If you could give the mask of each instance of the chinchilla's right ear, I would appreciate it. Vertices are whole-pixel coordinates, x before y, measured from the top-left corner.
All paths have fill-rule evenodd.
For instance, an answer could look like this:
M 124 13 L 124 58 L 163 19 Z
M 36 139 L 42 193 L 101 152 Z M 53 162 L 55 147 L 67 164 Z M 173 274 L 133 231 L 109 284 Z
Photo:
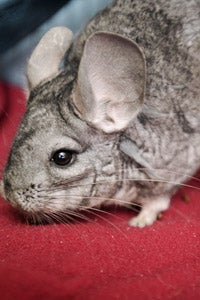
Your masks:
M 34 50 L 28 62 L 27 69 L 27 77 L 30 89 L 32 89 L 41 82 L 44 81 L 53 76 L 58 72 L 61 61 L 72 42 L 73 34 L 68 28 L 62 27 L 54 27 L 47 32 L 43 36 Z
M 81 118 L 95 127 L 107 133 L 111 133 L 125 129 L 131 120 L 133 120 L 141 109 L 144 99 L 146 79 L 146 70 L 144 54 L 137 44 L 131 40 L 116 34 L 104 32 L 97 32 L 88 39 L 85 45 L 79 68 L 77 84 L 74 90 L 73 99 L 74 106 Z

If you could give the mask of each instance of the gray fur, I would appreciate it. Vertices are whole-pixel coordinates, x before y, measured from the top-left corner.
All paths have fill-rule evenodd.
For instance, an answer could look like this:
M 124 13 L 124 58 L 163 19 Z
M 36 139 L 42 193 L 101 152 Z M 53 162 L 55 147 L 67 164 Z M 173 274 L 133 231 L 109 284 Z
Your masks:
M 17 133 L 4 173 L 4 189 L 5 197 L 14 205 L 25 211 L 37 214 L 74 210 L 81 208 L 97 206 L 104 203 L 126 204 L 130 202 L 141 203 L 144 207 L 139 217 L 130 224 L 140 227 L 151 224 L 155 219 L 158 212 L 167 208 L 169 199 L 179 185 L 187 180 L 197 169 L 200 165 L 200 2 L 196 0 L 157 0 L 117 0 L 91 20 L 75 40 L 66 55 L 65 69 L 53 79 L 41 84 L 31 91 L 27 106 L 27 111 Z M 107 134 L 85 121 L 74 106 L 73 91 L 76 85 L 78 69 L 85 42 L 91 34 L 99 31 L 104 31 L 119 34 L 136 42 L 143 51 L 146 59 L 146 87 L 144 103 L 139 112 L 124 130 Z M 49 161 L 52 152 L 60 148 L 65 148 L 74 150 L 78 153 L 71 164 L 64 168 L 58 168 Z M 155 201 L 162 204 L 156 208 L 152 205 Z

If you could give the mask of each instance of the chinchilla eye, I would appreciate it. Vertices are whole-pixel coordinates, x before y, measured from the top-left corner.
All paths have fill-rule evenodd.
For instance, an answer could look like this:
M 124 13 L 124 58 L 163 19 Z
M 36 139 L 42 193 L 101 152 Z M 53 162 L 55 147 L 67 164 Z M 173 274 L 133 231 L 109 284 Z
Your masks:
M 53 153 L 52 158 L 51 156 L 51 161 L 53 161 L 56 165 L 60 166 L 64 166 L 69 164 L 72 160 L 73 156 L 74 153 L 72 151 L 64 149 L 60 149 Z

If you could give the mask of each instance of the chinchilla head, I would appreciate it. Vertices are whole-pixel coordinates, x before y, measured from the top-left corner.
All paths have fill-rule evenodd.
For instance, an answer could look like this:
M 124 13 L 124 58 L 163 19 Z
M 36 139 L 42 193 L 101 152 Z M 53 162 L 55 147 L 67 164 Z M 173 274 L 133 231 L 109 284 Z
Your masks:
M 5 198 L 23 211 L 38 214 L 50 214 L 55 212 L 88 207 L 98 205 L 112 197 L 116 192 L 116 186 L 120 184 L 121 176 L 118 171 L 121 167 L 121 154 L 118 148 L 118 142 L 120 135 L 129 125 L 133 121 L 143 104 L 145 85 L 145 60 L 141 49 L 132 41 L 119 35 L 103 32 L 98 32 L 91 36 L 86 42 L 80 63 L 73 60 L 67 62 L 65 69 L 59 72 L 59 66 L 64 54 L 70 46 L 72 35 L 69 30 L 57 27 L 51 30 L 44 36 L 35 49 L 28 63 L 27 70 L 27 75 L 30 88 L 30 95 L 27 105 L 27 109 L 14 141 L 4 172 L 3 187 Z

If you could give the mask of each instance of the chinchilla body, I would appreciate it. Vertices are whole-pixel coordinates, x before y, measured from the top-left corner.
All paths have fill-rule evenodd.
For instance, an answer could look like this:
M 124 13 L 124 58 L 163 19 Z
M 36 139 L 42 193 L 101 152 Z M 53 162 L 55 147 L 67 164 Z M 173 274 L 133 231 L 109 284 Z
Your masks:
M 181 184 L 185 182 L 200 167 L 200 2 L 196 0 L 145 1 L 141 0 L 117 0 L 96 15 L 65 50 L 65 68 L 58 73 L 48 71 L 42 72 L 43 64 L 51 66 L 51 62 L 48 58 L 50 51 L 58 51 L 44 46 L 39 48 L 38 53 L 45 51 L 46 60 L 41 62 L 40 55 L 33 54 L 28 65 L 27 71 L 30 89 L 30 94 L 25 115 L 16 135 L 10 155 L 4 171 L 3 188 L 5 197 L 14 205 L 31 215 L 52 217 L 60 211 L 70 215 L 71 211 L 112 203 L 122 205 L 137 203 L 143 206 L 140 214 L 131 220 L 130 224 L 142 227 L 153 223 L 159 211 L 167 209 L 171 196 Z M 51 43 L 51 39 L 43 43 Z

